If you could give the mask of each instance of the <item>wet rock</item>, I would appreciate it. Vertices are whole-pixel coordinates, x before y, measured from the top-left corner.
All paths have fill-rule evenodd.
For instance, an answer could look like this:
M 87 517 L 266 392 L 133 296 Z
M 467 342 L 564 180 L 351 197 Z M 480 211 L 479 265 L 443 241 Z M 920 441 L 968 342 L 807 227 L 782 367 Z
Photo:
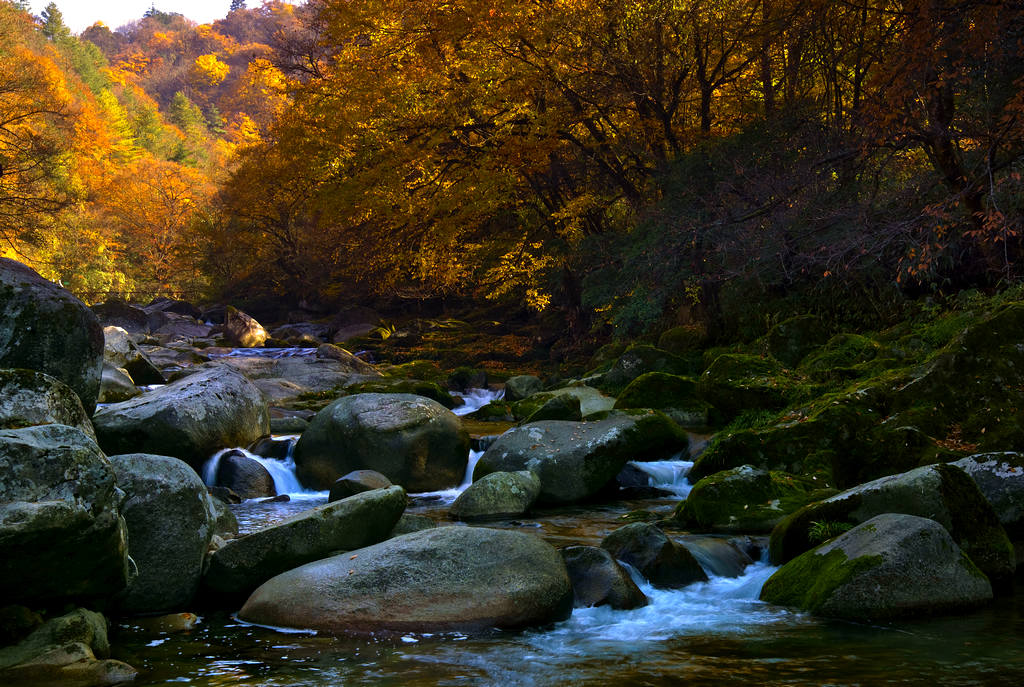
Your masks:
M 96 687 L 133 681 L 138 671 L 123 662 L 108 659 L 110 651 L 105 620 L 102 615 L 88 610 L 79 609 L 45 623 L 18 645 L 0 649 L 0 682 L 11 687 L 22 685 L 37 687 Z
M 127 331 L 119 327 L 108 326 L 103 329 L 105 343 L 104 348 L 104 362 L 117 368 L 122 368 L 126 370 L 134 382 L 139 385 L 162 384 L 166 381 L 160 371 L 130 337 Z
M 204 581 L 205 586 L 216 595 L 217 601 L 229 601 L 248 594 L 265 581 L 288 570 L 340 551 L 356 549 L 381 541 L 390 533 L 406 506 L 406 492 L 398 486 L 363 493 L 302 512 L 277 524 L 232 540 L 211 555 Z
M 0 606 L 13 603 L 30 605 L 108 596 L 122 590 L 130 580 L 125 525 L 117 506 L 124 495 L 116 486 L 115 474 L 109 462 L 92 439 L 79 429 L 63 425 L 52 424 L 0 432 Z
M 232 510 L 228 507 L 229 503 L 237 504 L 241 502 L 241 498 L 229 489 L 218 487 L 209 487 L 208 491 L 210 498 L 209 504 L 211 508 L 212 528 L 214 535 L 227 539 L 232 538 L 238 534 L 239 530 L 237 519 Z
M 354 470 L 373 469 L 412 492 L 433 491 L 458 485 L 465 472 L 469 450 L 469 437 L 458 418 L 436 401 L 412 395 L 367 393 L 344 397 L 333 402 L 320 411 L 298 441 L 294 452 L 298 478 L 304 485 L 317 489 L 328 489 L 337 478 Z
M 101 385 L 98 399 L 99 403 L 116 403 L 128 400 L 142 394 L 142 392 L 136 385 L 126 370 L 104 363 L 101 376 Z
M 225 311 L 224 326 L 224 334 L 231 345 L 244 348 L 260 347 L 264 345 L 269 335 L 262 325 L 249 315 L 229 305 Z
M 0 258 L 0 368 L 15 368 L 36 370 L 53 376 L 68 386 L 78 395 L 87 414 L 93 413 L 99 392 L 103 351 L 102 330 L 94 313 L 70 293 L 42 277 L 24 264 L 5 258 Z
M 132 333 L 145 333 L 149 332 L 148 314 L 142 309 L 120 300 L 109 300 L 103 303 L 90 306 L 90 308 L 96 316 L 103 327 L 110 326 L 116 326 Z
M 361 550 L 312 563 L 273 578 L 255 591 L 238 615 L 246 621 L 282 627 L 308 628 L 336 634 L 362 634 L 381 632 L 477 631 L 492 627 L 512 629 L 541 625 L 567 618 L 571 612 L 573 593 L 560 553 L 539 538 L 519 532 L 467 527 L 440 527 L 404 535 Z
M 711 536 L 688 536 L 680 540 L 677 544 L 684 546 L 693 556 L 707 574 L 720 577 L 736 578 L 743 574 L 747 566 L 755 561 L 750 554 L 739 545 L 736 538 L 726 538 Z
M 248 446 L 247 451 L 255 455 L 265 458 L 271 458 L 277 460 L 286 460 L 292 449 L 294 444 L 294 439 L 290 438 L 280 438 L 272 436 L 262 437 Z M 273 430 L 273 416 L 271 420 Z
M 522 422 L 526 424 L 549 420 L 578 421 L 582 420 L 581 404 L 578 398 L 568 395 L 556 395 L 547 401 Z
M 543 383 L 538 377 L 531 375 L 520 375 L 509 378 L 505 383 L 505 389 L 504 400 L 510 403 L 524 399 L 535 393 L 540 393 L 543 389 Z
M 572 546 L 560 550 L 567 568 L 574 592 L 574 607 L 580 608 L 607 605 L 616 610 L 629 610 L 647 605 L 648 600 L 623 567 L 604 549 L 588 546 Z
M 258 389 L 244 377 L 221 365 L 214 365 L 197 371 L 193 374 L 139 397 L 102 408 L 92 418 L 102 447 L 111 455 L 135 451 L 171 455 L 185 461 L 198 471 L 209 457 L 221 448 L 248 444 L 269 432 L 269 416 L 266 403 Z
M 770 542 L 770 556 L 774 564 L 785 563 L 816 545 L 815 532 L 829 522 L 856 526 L 882 513 L 898 513 L 930 518 L 945 527 L 970 558 L 994 583 L 1000 584 L 1011 576 L 1015 567 L 1014 551 L 993 509 L 970 477 L 959 467 L 944 464 L 921 467 L 901 474 L 881 478 L 804 507 L 787 517 L 773 530 Z
M 309 422 L 305 418 L 293 416 L 291 417 L 271 417 L 270 424 L 270 429 L 272 434 L 301 434 L 308 428 Z
M 890 620 L 968 610 L 981 606 L 992 599 L 992 588 L 985 576 L 960 549 L 943 526 L 932 520 L 911 515 L 886 513 L 876 516 L 833 540 L 801 555 L 780 568 L 763 586 L 760 598 L 771 603 L 795 607 L 820 615 L 862 621 Z
M 328 501 L 332 502 L 346 498 L 362 492 L 391 487 L 392 483 L 387 477 L 378 472 L 371 470 L 356 470 L 341 477 L 331 486 Z
M 687 446 L 686 434 L 663 415 L 651 410 L 633 415 L 618 415 L 594 422 L 545 421 L 514 428 L 502 435 L 487 449 L 475 468 L 474 481 L 492 472 L 516 472 L 522 470 L 534 472 L 541 480 L 541 492 L 537 502 L 550 504 L 571 503 L 593 496 L 614 479 L 628 460 L 654 459 L 667 456 Z
M 120 609 L 129 613 L 151 613 L 179 609 L 188 605 L 198 590 L 204 556 L 213 533 L 214 506 L 205 486 L 194 471 L 184 462 L 172 457 L 143 454 L 129 454 L 110 457 L 118 482 L 127 496 L 120 509 L 128 528 L 129 553 L 138 568 L 138 575 L 118 598 Z
M 737 533 L 768 533 L 786 516 L 807 504 L 835 494 L 835 490 L 821 490 L 814 479 L 777 471 L 765 471 L 747 465 L 705 477 L 697 482 L 687 497 L 677 508 L 673 519 L 679 527 L 693 531 L 707 531 Z
M 965 471 L 972 479 L 986 499 L 990 503 L 1007 534 L 1020 551 L 1024 542 L 1024 454 L 1013 452 L 977 454 L 951 463 Z M 1018 555 L 1017 564 L 1019 568 L 1024 562 Z
M 389 535 L 388 539 L 407 534 L 437 527 L 438 523 L 429 517 L 422 515 L 416 515 L 408 513 L 403 513 Z
M 223 453 L 218 460 L 214 481 L 215 485 L 229 488 L 243 499 L 251 499 L 278 495 L 273 478 L 266 468 L 261 464 L 238 449 Z
M 520 515 L 528 511 L 536 500 L 540 492 L 540 480 L 533 473 L 526 471 L 518 472 L 496 472 L 488 474 L 472 483 L 452 504 L 448 512 L 455 518 L 461 520 L 471 520 Z
M 660 588 L 681 588 L 694 582 L 707 581 L 708 577 L 694 557 L 687 549 L 668 538 L 659 528 L 649 523 L 633 523 L 617 529 L 602 540 L 601 547 L 606 550 L 616 559 L 632 565 L 653 585 Z
M 48 424 L 61 424 L 76 427 L 95 440 L 94 429 L 77 395 L 72 389 L 57 379 L 46 374 L 32 370 L 18 369 L 0 369 L 0 427 L 9 429 Z
M 133 618 L 130 622 L 130 626 L 134 628 L 150 634 L 160 635 L 165 634 L 175 634 L 193 631 L 199 623 L 199 617 L 192 612 L 183 612 L 157 616 L 139 617 Z

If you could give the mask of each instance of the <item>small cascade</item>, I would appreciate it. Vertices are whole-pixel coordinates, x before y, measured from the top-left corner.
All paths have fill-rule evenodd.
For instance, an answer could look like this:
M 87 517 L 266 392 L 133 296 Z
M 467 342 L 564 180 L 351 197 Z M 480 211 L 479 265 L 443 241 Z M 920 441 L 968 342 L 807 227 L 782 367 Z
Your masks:
M 457 486 L 449 489 L 431 492 L 427 492 L 411 494 L 411 496 L 423 499 L 432 499 L 447 504 L 452 502 L 472 484 L 474 470 L 484 451 L 470 450 L 466 471 L 461 483 Z
M 318 492 L 307 490 L 301 485 L 296 476 L 293 454 L 294 446 L 294 438 L 289 436 L 278 439 L 291 441 L 286 459 L 282 460 L 267 458 L 254 454 L 243 448 L 233 448 L 223 449 L 214 454 L 204 465 L 201 476 L 206 486 L 214 486 L 218 467 L 222 456 L 230 452 L 238 452 L 262 465 L 272 477 L 277 494 L 287 494 L 293 497 L 312 496 L 322 496 L 326 492 Z
M 474 388 L 464 392 L 451 392 L 451 395 L 462 399 L 464 404 L 452 410 L 455 414 L 461 416 L 469 414 L 478 410 L 492 401 L 499 400 L 504 397 L 504 389 L 496 390 L 485 388 Z
M 210 352 L 206 354 L 211 358 L 238 357 L 258 357 L 274 359 L 278 359 L 294 357 L 310 357 L 315 355 L 318 349 L 314 347 L 288 347 L 286 348 L 234 348 L 224 352 Z
M 687 460 L 682 460 L 680 454 L 669 460 L 644 462 L 640 461 L 630 461 L 629 465 L 647 474 L 649 481 L 649 486 L 673 493 L 682 498 L 686 498 L 693 487 L 686 478 L 695 462 Z

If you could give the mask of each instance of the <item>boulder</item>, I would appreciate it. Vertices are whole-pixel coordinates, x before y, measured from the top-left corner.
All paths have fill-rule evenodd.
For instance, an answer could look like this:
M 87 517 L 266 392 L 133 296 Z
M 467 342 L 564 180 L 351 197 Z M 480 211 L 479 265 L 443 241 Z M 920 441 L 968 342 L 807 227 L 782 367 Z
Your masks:
M 409 394 L 429 398 L 449 409 L 456 407 L 456 399 L 445 389 L 435 382 L 424 381 L 413 379 L 376 378 L 368 381 L 357 381 L 346 385 L 344 390 L 346 394 L 353 395 L 363 393 L 390 393 Z
M 601 387 L 613 393 L 619 392 L 635 379 L 643 374 L 651 372 L 663 372 L 675 375 L 686 375 L 695 373 L 694 364 L 688 360 L 663 350 L 647 345 L 637 345 L 626 350 L 603 377 Z
M 438 522 L 427 516 L 407 513 L 403 513 L 387 538 L 388 539 L 410 533 L 438 527 Z
M 918 468 L 901 474 L 881 478 L 804 507 L 784 519 L 772 532 L 770 543 L 770 556 L 773 564 L 781 564 L 812 548 L 816 543 L 814 533 L 832 523 L 858 525 L 882 513 L 898 513 L 930 518 L 945 527 L 971 560 L 995 583 L 1001 583 L 1011 577 L 1015 567 L 1014 551 L 993 509 L 970 477 L 961 469 L 952 465 L 941 464 Z
M 7 429 L 17 429 L 23 427 L 48 424 L 59 424 L 77 427 L 95 441 L 94 429 L 77 395 L 72 389 L 57 379 L 41 372 L 23 369 L 0 369 L 0 427 Z
M 386 632 L 478 631 L 493 627 L 511 630 L 565 620 L 571 613 L 573 593 L 565 566 L 557 550 L 537 537 L 519 532 L 470 527 L 438 527 L 400 536 L 359 551 L 315 562 L 275 577 L 255 591 L 238 614 L 245 621 L 274 626 L 310 629 L 337 634 L 363 634 Z
M 379 376 L 379 373 L 374 366 L 360 359 L 345 349 L 333 344 L 326 343 L 318 346 L 316 353 L 317 359 L 325 359 L 334 360 L 342 363 L 345 367 L 358 374 L 373 376 Z
M 624 568 L 605 549 L 589 546 L 570 546 L 561 550 L 572 585 L 574 596 L 574 607 L 579 608 L 607 605 L 616 610 L 628 610 L 648 605 L 648 600 Z
M 116 326 L 132 333 L 146 333 L 150 331 L 149 324 L 149 317 L 145 310 L 129 304 L 120 300 L 109 300 L 105 302 L 89 306 L 103 327 L 110 326 Z
M 677 507 L 673 520 L 679 527 L 693 531 L 708 531 L 734 533 L 769 533 L 785 516 L 810 503 L 834 494 L 835 490 L 821 490 L 814 479 L 777 471 L 766 471 L 746 465 L 734 469 L 713 474 L 698 481 L 685 499 Z
M 213 484 L 217 486 L 226 487 L 235 492 L 241 499 L 251 499 L 278 495 L 273 478 L 265 467 L 244 452 L 238 449 L 232 449 L 220 455 L 215 472 Z
M 122 611 L 132 614 L 164 612 L 183 608 L 189 604 L 198 590 L 204 557 L 214 531 L 214 506 L 205 486 L 195 472 L 184 462 L 172 457 L 146 454 L 127 454 L 110 457 L 119 485 L 128 496 L 120 508 L 128 529 L 129 553 L 138 570 L 138 575 L 117 599 Z
M 436 401 L 415 395 L 367 393 L 344 397 L 333 402 L 320 411 L 297 442 L 294 452 L 297 476 L 305 486 L 321 490 L 328 489 L 337 478 L 354 470 L 373 469 L 411 492 L 433 491 L 458 485 L 465 473 L 469 450 L 469 437 L 456 416 Z
M 791 391 L 793 383 L 778 362 L 770 358 L 741 354 L 724 354 L 717 357 L 698 379 L 698 392 L 701 398 L 729 417 L 733 417 L 743 411 L 757 409 L 782 409 L 787 403 L 787 394 Z
M 450 515 L 459 520 L 470 520 L 520 515 L 528 511 L 538 497 L 540 490 L 540 480 L 532 472 L 523 471 L 519 472 L 496 472 L 488 474 L 471 484 L 464 492 L 459 495 L 449 508 Z
M 265 458 L 270 458 L 283 461 L 287 460 L 294 446 L 295 439 L 292 437 L 286 437 L 264 436 L 249 445 L 246 450 L 251 454 Z M 271 427 L 273 433 L 273 415 L 271 418 Z
M 92 417 L 100 444 L 110 454 L 134 452 L 149 452 L 161 455 L 171 455 L 188 463 L 198 472 L 213 453 L 224 447 L 246 445 L 269 432 L 269 415 L 267 405 L 258 389 L 244 377 L 225 366 L 214 364 L 181 379 L 136 398 L 102 408 Z
M 986 499 L 992 506 L 1000 522 L 1012 541 L 1024 543 L 1024 454 L 1013 452 L 978 454 L 950 463 L 963 470 L 970 476 Z M 1018 558 L 1018 567 L 1024 562 Z
M 87 414 L 92 414 L 99 393 L 103 351 L 102 330 L 94 313 L 66 290 L 45 279 L 27 266 L 6 258 L 0 258 L 0 368 L 17 368 L 37 370 L 57 378 L 68 386 L 78 395 Z
M 662 411 L 682 426 L 703 427 L 716 423 L 721 419 L 718 412 L 708 403 L 697 396 L 697 384 L 692 378 L 660 372 L 650 372 L 637 377 L 619 394 L 614 407 L 618 409 L 650 408 Z
M 172 313 L 186 316 L 197 319 L 201 318 L 202 312 L 197 307 L 186 301 L 177 300 L 165 297 L 156 297 L 148 305 L 143 308 L 147 313 L 160 312 Z
M 932 520 L 912 515 L 887 513 L 876 516 L 832 540 L 790 561 L 767 580 L 759 597 L 770 603 L 795 607 L 818 615 L 870 622 L 969 610 L 982 605 L 992 599 L 992 588 L 985 576 L 960 549 L 943 526 Z
M 229 343 L 234 346 L 243 348 L 262 347 L 266 341 L 269 335 L 262 325 L 249 315 L 229 305 L 225 311 L 224 326 L 224 334 Z
M 510 403 L 516 401 L 524 399 L 535 393 L 543 391 L 543 383 L 538 377 L 531 375 L 519 375 L 509 378 L 505 383 L 504 392 L 504 400 Z
M 364 492 L 348 498 L 304 511 L 271 526 L 229 541 L 211 555 L 203 584 L 220 599 L 231 600 L 247 595 L 268 579 L 293 568 L 328 556 L 336 552 L 362 548 L 380 541 L 387 537 L 405 509 L 407 496 L 401 486 Z
M 109 659 L 110 649 L 107 634 L 106 620 L 98 613 L 82 609 L 76 610 L 48 621 L 17 645 L 0 649 L 0 683 L 12 687 L 24 685 L 28 687 L 93 687 L 114 685 L 133 681 L 138 671 L 125 663 Z
M 104 349 L 104 362 L 116 368 L 124 368 L 136 385 L 164 384 L 166 380 L 161 372 L 129 336 L 127 331 L 119 327 L 107 326 L 103 330 L 105 344 Z
M 650 523 L 632 523 L 615 530 L 602 540 L 601 548 L 606 550 L 616 559 L 634 567 L 656 588 L 680 588 L 696 582 L 707 581 L 708 577 L 694 557 L 686 548 L 670 539 L 657 527 Z
M 641 411 L 634 415 L 616 414 L 603 420 L 588 422 L 545 421 L 514 428 L 502 435 L 485 451 L 474 471 L 474 481 L 492 472 L 515 472 L 523 470 L 534 472 L 540 479 L 542 489 L 537 502 L 548 504 L 572 503 L 594 496 L 619 473 L 627 461 L 663 458 L 687 447 L 687 435 L 663 415 L 654 411 Z
M 452 371 L 447 378 L 446 383 L 448 389 L 461 392 L 466 392 L 474 388 L 487 388 L 488 377 L 485 370 L 466 367 L 459 367 Z
M 69 600 L 109 596 L 123 589 L 130 580 L 125 524 L 117 509 L 124 494 L 117 488 L 115 474 L 109 462 L 92 439 L 79 429 L 63 425 L 51 424 L 0 432 L 0 606 L 12 603 L 31 605 L 53 604 Z
M 728 538 L 711 535 L 689 535 L 676 542 L 686 548 L 709 576 L 736 578 L 742 575 L 747 567 L 754 562 L 752 555 L 758 556 L 758 545 L 751 546 L 749 539 L 732 537 Z
M 889 359 L 892 363 L 885 363 L 886 367 L 897 362 L 891 358 L 891 352 L 870 338 L 856 334 L 843 333 L 835 335 L 820 348 L 806 355 L 800 363 L 800 370 L 819 380 L 841 380 L 855 378 L 883 366 L 881 362 L 876 365 L 867 365 L 878 359 Z
M 829 338 L 828 329 L 819 317 L 812 315 L 801 315 L 784 320 L 772 327 L 763 340 L 765 353 L 773 357 L 788 367 L 793 368 L 809 353 L 823 345 Z
M 337 501 L 362 492 L 391 487 L 392 483 L 387 477 L 378 472 L 371 470 L 356 470 L 339 478 L 331 487 L 328 499 L 329 502 Z
M 536 393 L 520 401 L 514 402 L 512 406 L 514 414 L 517 419 L 523 420 L 527 418 L 552 399 L 561 396 L 570 396 L 579 400 L 581 414 L 585 417 L 593 414 L 611 410 L 615 403 L 615 399 L 603 394 L 597 389 L 584 385 L 579 385 L 564 387 L 550 391 Z
M 708 337 L 706 327 L 697 325 L 675 327 L 667 330 L 658 337 L 657 348 L 677 355 L 699 352 L 705 345 Z
M 105 404 L 122 402 L 141 395 L 142 391 L 137 387 L 128 373 L 122 368 L 116 368 L 104 362 L 101 377 L 101 384 L 98 402 Z
M 578 421 L 582 420 L 581 404 L 578 398 L 568 395 L 554 395 L 522 422 L 526 424 L 549 420 Z

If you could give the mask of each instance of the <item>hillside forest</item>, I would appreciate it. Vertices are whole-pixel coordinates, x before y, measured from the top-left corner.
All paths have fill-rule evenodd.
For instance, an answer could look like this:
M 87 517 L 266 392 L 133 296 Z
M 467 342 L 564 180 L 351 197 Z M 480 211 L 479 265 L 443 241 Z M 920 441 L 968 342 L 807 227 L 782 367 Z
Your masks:
M 719 337 L 754 335 L 788 313 L 813 312 L 833 322 L 884 325 L 924 296 L 939 302 L 971 288 L 990 293 L 1020 281 L 1024 263 L 1024 4 L 989 0 L 488 0 L 309 0 L 304 3 L 225 1 L 225 17 L 207 25 L 155 9 L 123 27 L 96 24 L 73 36 L 54 4 L 35 17 L 18 1 L 2 0 L 0 8 L 0 232 L 4 252 L 93 303 L 115 295 L 140 301 L 163 295 L 194 300 L 230 300 L 279 317 L 300 308 L 314 315 L 358 304 L 389 312 L 487 308 L 544 323 L 570 343 L 633 336 L 677 324 L 701 327 Z

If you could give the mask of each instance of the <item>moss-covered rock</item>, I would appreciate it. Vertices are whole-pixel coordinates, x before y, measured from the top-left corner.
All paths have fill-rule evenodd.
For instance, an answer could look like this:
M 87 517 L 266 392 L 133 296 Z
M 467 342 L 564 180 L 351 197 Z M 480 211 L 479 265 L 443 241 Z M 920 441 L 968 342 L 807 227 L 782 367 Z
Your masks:
M 539 495 L 541 484 L 537 476 L 527 470 L 518 472 L 496 472 L 488 474 L 471 484 L 452 504 L 448 512 L 455 518 L 461 520 L 473 520 L 521 515 L 531 507 Z
M 673 520 L 680 527 L 694 531 L 708 531 L 738 533 L 767 533 L 787 515 L 810 502 L 832 495 L 834 491 L 820 489 L 816 480 L 783 472 L 762 470 L 746 465 L 706 477 L 697 482 L 685 500 L 677 507 Z
M 866 365 L 880 358 L 888 359 L 891 366 L 899 365 L 899 361 L 888 357 L 888 350 L 876 341 L 858 334 L 843 333 L 832 337 L 820 348 L 810 353 L 800 362 L 799 369 L 820 381 L 837 381 L 864 376 L 874 369 Z
M 581 404 L 578 397 L 567 395 L 555 395 L 524 420 L 524 424 L 548 420 L 558 420 L 577 421 L 582 420 Z
M 510 403 L 524 399 L 543 390 L 543 383 L 540 378 L 533 375 L 517 375 L 506 380 L 504 390 L 504 400 Z
M 536 393 L 527 398 L 512 404 L 513 415 L 519 420 L 525 420 L 550 400 L 559 396 L 571 396 L 579 400 L 581 413 L 585 417 L 603 411 L 612 409 L 615 403 L 615 399 L 605 395 L 597 389 L 585 385 L 579 384 L 559 388 L 551 391 Z
M 477 410 L 464 417 L 471 420 L 487 422 L 513 422 L 515 418 L 514 412 L 510 403 L 501 400 L 488 403 Z
M 808 550 L 815 544 L 810 534 L 814 522 L 834 522 L 854 525 L 862 523 L 881 513 L 900 513 L 930 518 L 940 523 L 986 575 L 997 584 L 1009 579 L 1015 567 L 1015 553 L 992 507 L 969 476 L 961 469 L 951 465 L 942 464 L 919 468 L 897 475 L 887 476 L 859 486 L 800 509 L 778 524 L 771 534 L 770 556 L 773 563 L 783 563 Z
M 390 365 L 380 370 L 388 377 L 419 379 L 438 383 L 443 382 L 446 378 L 446 373 L 438 366 L 436 362 L 429 360 L 415 360 L 410 362 L 394 365 Z
M 1024 545 L 1024 454 L 1016 452 L 1002 452 L 973 455 L 951 463 L 966 472 L 974 481 L 984 496 L 992 505 L 1001 523 L 1012 541 Z M 1018 568 L 1024 563 L 1018 555 Z
M 621 355 L 608 372 L 604 374 L 601 383 L 603 389 L 613 394 L 617 393 L 623 389 L 632 381 L 641 375 L 650 372 L 663 372 L 676 375 L 687 375 L 696 373 L 695 362 L 648 345 L 638 345 L 630 348 Z
M 763 342 L 765 352 L 788 367 L 793 368 L 809 353 L 824 344 L 828 338 L 828 329 L 819 317 L 812 315 L 799 315 L 785 320 L 775 325 L 765 336 Z
M 455 369 L 448 376 L 446 382 L 448 388 L 456 391 L 465 392 L 473 388 L 484 388 L 487 386 L 488 376 L 486 370 L 462 366 Z
M 657 348 L 678 355 L 683 355 L 698 352 L 702 349 L 707 339 L 707 331 L 705 327 L 696 325 L 675 327 L 665 331 L 658 337 Z
M 780 409 L 786 406 L 797 381 L 784 372 L 780 364 L 773 359 L 743 354 L 725 354 L 718 357 L 698 378 L 698 392 L 701 398 L 731 418 L 744 410 L 757 409 Z
M 862 621 L 886 620 L 967 610 L 981 606 L 992 598 L 992 588 L 985 576 L 958 547 L 945 529 L 935 521 L 911 515 L 886 513 L 875 517 L 832 540 L 790 561 L 776 572 L 763 586 L 760 598 L 767 602 L 794 607 L 820 615 Z
M 360 382 L 346 386 L 345 393 L 352 395 L 366 393 L 377 393 L 410 394 L 429 398 L 449 409 L 456 407 L 456 401 L 447 390 L 441 387 L 438 383 L 413 379 L 391 379 L 385 378 L 376 380 Z
M 0 369 L 0 428 L 10 429 L 47 424 L 59 424 L 77 427 L 95 441 L 94 429 L 77 395 L 71 388 L 57 379 L 41 372 L 22 369 Z

